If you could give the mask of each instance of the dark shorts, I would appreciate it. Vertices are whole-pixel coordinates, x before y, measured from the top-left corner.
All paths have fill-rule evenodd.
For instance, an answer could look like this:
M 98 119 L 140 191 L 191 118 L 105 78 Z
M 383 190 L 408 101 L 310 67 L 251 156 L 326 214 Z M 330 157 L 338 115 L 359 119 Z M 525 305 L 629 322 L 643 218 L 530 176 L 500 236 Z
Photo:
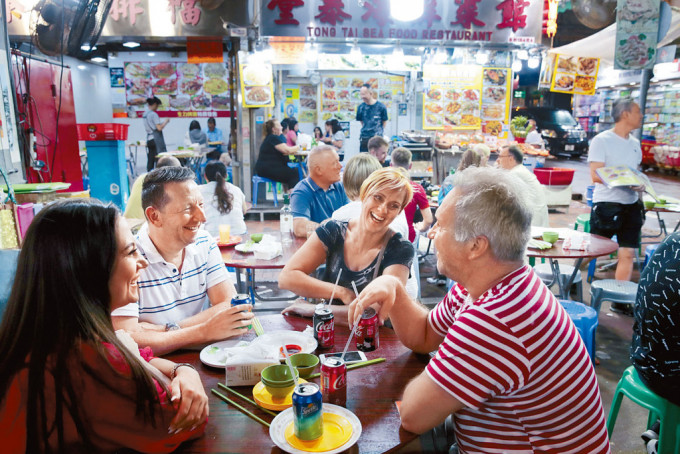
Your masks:
M 371 137 L 361 137 L 360 140 L 360 152 L 368 152 L 368 148 L 367 144 Z
M 644 207 L 641 201 L 630 204 L 624 204 L 609 202 L 603 202 L 595 203 L 591 211 L 590 226 L 590 233 L 610 238 L 616 235 L 619 246 L 629 248 L 638 248 L 640 244 L 641 229 L 645 219 Z

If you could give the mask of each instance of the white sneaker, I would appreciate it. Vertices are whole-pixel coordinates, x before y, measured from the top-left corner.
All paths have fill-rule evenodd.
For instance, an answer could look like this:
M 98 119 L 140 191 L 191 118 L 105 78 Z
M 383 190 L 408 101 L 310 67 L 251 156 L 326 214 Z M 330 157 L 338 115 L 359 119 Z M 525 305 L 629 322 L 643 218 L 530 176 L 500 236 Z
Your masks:
M 657 454 L 657 448 L 658 440 L 656 439 L 651 439 L 647 444 L 647 453 L 650 454 Z

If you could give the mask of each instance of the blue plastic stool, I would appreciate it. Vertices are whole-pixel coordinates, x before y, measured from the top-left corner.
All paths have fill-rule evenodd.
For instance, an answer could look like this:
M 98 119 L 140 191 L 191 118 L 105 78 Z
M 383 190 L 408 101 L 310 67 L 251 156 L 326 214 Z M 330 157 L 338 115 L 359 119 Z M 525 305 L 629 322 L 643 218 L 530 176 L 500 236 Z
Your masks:
M 660 244 L 652 244 L 645 247 L 645 257 L 642 268 L 644 269 L 647 265 L 651 259 L 651 258 L 658 248 Z
M 253 175 L 252 179 L 253 189 L 253 206 L 257 206 L 258 201 L 258 197 L 259 185 L 262 183 L 266 184 L 270 184 L 274 196 L 273 200 L 274 202 L 274 206 L 278 207 L 278 196 L 277 185 L 274 181 L 257 175 Z
M 592 308 L 581 303 L 568 300 L 558 300 L 563 307 L 576 327 L 585 345 L 591 360 L 594 360 L 595 346 L 595 335 L 598 324 L 598 313 Z

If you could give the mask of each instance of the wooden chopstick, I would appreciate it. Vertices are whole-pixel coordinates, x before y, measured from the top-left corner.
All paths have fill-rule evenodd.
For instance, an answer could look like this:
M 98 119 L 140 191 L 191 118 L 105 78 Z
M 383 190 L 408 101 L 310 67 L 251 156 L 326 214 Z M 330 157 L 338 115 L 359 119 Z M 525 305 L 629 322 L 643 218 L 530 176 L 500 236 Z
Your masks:
M 254 405 L 261 409 L 263 411 L 273 416 L 277 416 L 277 414 L 260 406 L 254 401 L 247 397 L 228 387 L 222 383 L 218 383 L 218 387 L 222 388 L 224 390 L 234 394 L 237 396 Z
M 386 361 L 386 359 L 384 358 L 376 358 L 374 359 L 368 360 L 363 362 L 351 364 L 347 366 L 347 370 L 351 370 L 379 363 Z M 320 375 L 320 373 L 316 373 L 309 376 L 308 379 L 318 378 Z
M 248 410 L 234 402 L 216 390 L 211 388 L 211 392 L 217 396 L 222 400 L 227 403 L 232 405 L 238 409 L 243 413 L 248 416 L 252 419 L 256 421 L 269 428 L 271 423 L 268 423 L 262 419 L 250 412 Z

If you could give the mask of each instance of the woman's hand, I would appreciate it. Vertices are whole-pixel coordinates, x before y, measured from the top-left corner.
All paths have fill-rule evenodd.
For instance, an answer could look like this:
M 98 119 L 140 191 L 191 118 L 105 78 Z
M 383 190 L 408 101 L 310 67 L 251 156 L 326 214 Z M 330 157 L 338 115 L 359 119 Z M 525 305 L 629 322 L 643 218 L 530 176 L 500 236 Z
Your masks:
M 199 375 L 197 371 L 189 367 L 177 367 L 175 377 L 171 383 L 171 391 L 172 395 L 171 400 L 178 409 L 177 413 L 171 422 L 168 431 L 170 433 L 175 433 L 185 430 L 192 430 L 204 423 L 207 419 L 209 412 L 208 399 Z

